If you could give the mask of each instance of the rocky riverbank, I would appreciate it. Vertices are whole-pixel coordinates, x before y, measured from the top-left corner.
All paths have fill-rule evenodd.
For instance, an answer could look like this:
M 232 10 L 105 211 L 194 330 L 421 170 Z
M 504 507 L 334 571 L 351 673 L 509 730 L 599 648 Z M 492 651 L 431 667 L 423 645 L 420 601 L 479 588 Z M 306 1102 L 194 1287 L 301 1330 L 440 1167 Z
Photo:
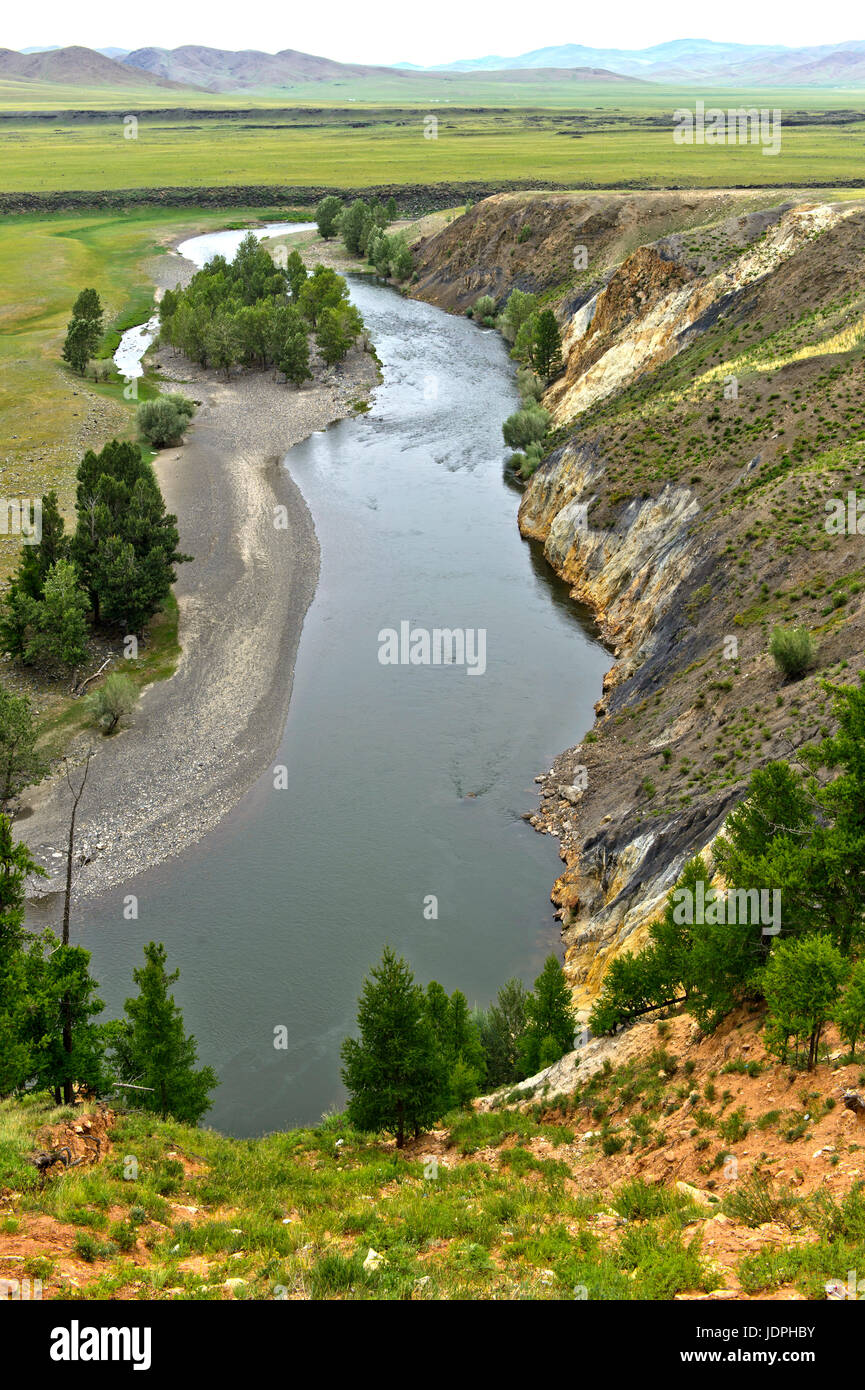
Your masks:
M 709 193 L 501 196 L 488 200 L 416 248 L 418 296 L 459 313 L 485 293 L 502 305 L 513 287 L 544 294 L 560 321 L 564 363 L 543 399 L 552 416 L 548 455 L 526 488 L 518 514 L 521 532 L 541 543 L 549 563 L 592 610 L 616 660 L 604 683 L 594 728 L 538 777 L 542 797 L 531 823 L 559 838 L 565 870 L 554 886 L 576 1005 L 586 1010 L 617 953 L 638 950 L 687 858 L 709 847 L 757 766 L 788 757 L 827 728 L 828 702 L 821 679 L 854 680 L 863 666 L 865 568 L 858 535 L 827 532 L 826 507 L 854 487 L 863 459 L 858 403 L 865 381 L 865 300 L 861 280 L 865 215 L 862 203 L 810 202 L 789 194 Z M 815 667 L 799 681 L 786 682 L 766 650 L 773 627 L 806 626 L 816 647 Z

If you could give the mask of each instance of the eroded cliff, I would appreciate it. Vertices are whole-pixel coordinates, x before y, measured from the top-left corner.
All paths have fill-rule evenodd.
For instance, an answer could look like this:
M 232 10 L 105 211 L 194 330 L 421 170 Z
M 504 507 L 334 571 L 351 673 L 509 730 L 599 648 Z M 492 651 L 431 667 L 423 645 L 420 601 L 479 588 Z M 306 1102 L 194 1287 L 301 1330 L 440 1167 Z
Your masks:
M 551 450 L 525 489 L 519 516 L 522 533 L 540 541 L 550 563 L 594 613 L 616 661 L 605 680 L 594 729 L 543 776 L 534 826 L 559 837 L 565 869 L 552 890 L 562 918 L 567 968 L 579 1006 L 587 1007 L 615 953 L 638 948 L 687 858 L 710 845 L 754 768 L 814 737 L 828 720 L 824 677 L 849 676 L 862 666 L 864 554 L 858 533 L 827 531 L 827 508 L 859 484 L 865 445 L 859 410 L 865 367 L 865 210 L 860 203 L 803 202 L 790 195 L 761 207 L 752 195 L 673 193 L 649 195 L 501 197 L 490 199 L 419 247 L 419 294 L 453 309 L 465 308 L 481 293 L 492 293 L 501 307 L 513 287 L 540 293 L 556 310 L 563 341 L 563 367 L 543 397 L 555 423 Z M 767 652 L 769 633 L 777 624 L 808 626 L 818 646 L 818 664 L 801 682 L 785 683 Z M 573 269 L 573 248 L 587 247 L 588 267 Z

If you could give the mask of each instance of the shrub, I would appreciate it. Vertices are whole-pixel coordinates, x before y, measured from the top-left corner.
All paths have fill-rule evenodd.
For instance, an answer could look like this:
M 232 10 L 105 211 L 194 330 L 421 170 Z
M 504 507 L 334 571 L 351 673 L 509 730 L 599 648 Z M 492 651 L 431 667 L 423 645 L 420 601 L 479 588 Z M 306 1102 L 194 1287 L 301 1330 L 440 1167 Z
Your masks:
M 87 696 L 85 702 L 93 723 L 102 728 L 104 734 L 111 734 L 123 718 L 131 712 L 137 700 L 137 691 L 133 682 L 127 677 L 118 672 L 111 672 L 98 690 Z
M 517 387 L 524 406 L 528 406 L 532 403 L 539 403 L 544 390 L 544 384 L 541 378 L 529 367 L 520 367 L 517 372 Z
M 137 423 L 141 437 L 157 449 L 179 444 L 195 412 L 195 404 L 178 393 L 170 393 L 142 403 L 137 411 Z
M 801 626 L 793 629 L 775 628 L 770 638 L 769 651 L 779 669 L 787 679 L 800 679 L 816 662 L 816 648 L 813 640 L 807 629 Z
M 541 406 L 532 406 L 527 409 L 515 412 L 503 424 L 502 429 L 505 443 L 511 448 L 524 449 L 530 444 L 542 441 L 546 436 L 551 418 L 549 413 Z
M 486 294 L 479 297 L 473 308 L 473 317 L 477 320 L 482 320 L 495 315 L 496 307 L 494 298 L 490 295 Z

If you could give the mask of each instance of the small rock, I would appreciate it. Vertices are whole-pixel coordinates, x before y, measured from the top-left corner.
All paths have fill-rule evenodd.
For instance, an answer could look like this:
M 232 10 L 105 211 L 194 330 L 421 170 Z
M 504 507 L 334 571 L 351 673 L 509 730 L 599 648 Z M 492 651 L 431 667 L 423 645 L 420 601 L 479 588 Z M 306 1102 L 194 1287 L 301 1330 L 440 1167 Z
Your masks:
M 368 1271 L 377 1270 L 384 1261 L 384 1256 L 377 1252 L 370 1246 L 368 1253 L 363 1262 L 363 1269 Z

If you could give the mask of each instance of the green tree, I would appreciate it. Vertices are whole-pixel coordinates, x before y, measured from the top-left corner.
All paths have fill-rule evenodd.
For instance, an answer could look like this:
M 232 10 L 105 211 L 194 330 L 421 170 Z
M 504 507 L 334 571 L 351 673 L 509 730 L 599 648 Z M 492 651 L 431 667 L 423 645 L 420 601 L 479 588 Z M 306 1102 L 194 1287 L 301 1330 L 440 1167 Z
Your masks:
M 477 1028 L 470 1014 L 465 997 L 458 989 L 449 998 L 442 986 L 433 980 L 427 988 L 426 997 L 427 1014 L 434 1036 L 440 1073 L 443 1080 L 442 1110 L 464 1106 L 478 1092 L 485 1070 L 484 1051 Z
M 32 874 L 45 876 L 45 872 L 33 859 L 25 845 L 13 841 L 11 823 L 7 816 L 0 814 L 0 1096 L 7 1096 L 22 1087 L 32 1076 L 34 1062 L 30 1034 L 30 1015 L 25 952 L 26 936 L 24 928 L 26 880 Z
M 41 781 L 47 770 L 47 765 L 36 749 L 37 733 L 29 697 L 17 696 L 0 686 L 0 803 L 4 807 L 26 785 Z
M 363 254 L 366 249 L 367 239 L 371 229 L 376 225 L 374 216 L 362 198 L 357 198 L 342 214 L 340 220 L 340 230 L 346 250 L 353 255 Z
M 485 1081 L 493 1088 L 520 1078 L 519 1059 L 519 1044 L 527 1023 L 526 1002 L 529 993 L 522 981 L 512 977 L 500 989 L 495 1003 L 478 1017 L 478 1028 L 485 1055 Z
M 849 964 L 829 938 L 823 934 L 813 933 L 800 938 L 776 941 L 762 977 L 763 991 L 768 1005 L 769 1023 L 767 1042 L 785 1061 L 790 1038 L 795 1038 L 798 1052 L 798 1039 L 808 1039 L 807 1067 L 810 1072 L 817 1063 L 820 1038 L 825 1025 L 836 1009 L 839 989 L 849 969 Z
M 542 377 L 548 378 L 561 366 L 561 339 L 557 321 L 552 309 L 544 309 L 537 317 L 531 352 L 532 364 Z
M 213 316 L 206 334 L 206 356 L 208 364 L 218 370 L 224 371 L 227 380 L 230 376 L 231 368 L 236 365 L 241 355 L 241 351 L 236 324 L 237 315 L 232 315 L 221 310 Z
M 524 322 L 535 314 L 537 309 L 537 296 L 517 289 L 513 289 L 500 315 L 500 328 L 507 341 L 514 343 L 518 333 Z
M 76 1085 L 98 1093 L 104 1090 L 108 1080 L 104 1064 L 105 1042 L 102 1028 L 94 1020 L 104 1007 L 96 992 L 98 985 L 89 972 L 90 953 L 81 947 L 62 944 L 51 932 L 45 932 L 44 936 L 32 942 L 28 953 L 27 974 L 28 1020 L 34 1081 L 37 1088 L 52 1089 L 56 1103 L 73 1104 Z
M 526 1026 L 519 1043 L 519 1061 L 524 1077 L 531 1076 L 544 1067 L 550 1065 L 574 1047 L 575 1019 L 569 988 L 560 965 L 555 956 L 551 954 L 546 960 L 540 975 L 536 979 L 533 992 L 526 998 Z
M 41 535 L 37 544 L 22 546 L 15 582 L 21 592 L 35 599 L 42 598 L 45 579 L 50 569 L 57 561 L 68 557 L 69 539 L 65 534 L 65 525 L 56 492 L 52 490 L 41 498 Z
M 96 330 L 93 321 L 81 318 L 72 318 L 69 322 L 62 352 L 63 359 L 78 375 L 84 375 L 89 361 L 98 346 L 102 334 Z
M 319 233 L 327 241 L 336 235 L 338 228 L 338 219 L 343 207 L 341 199 L 334 195 L 326 195 L 318 204 L 316 208 L 315 217 Z
M 167 974 L 165 946 L 151 941 L 144 947 L 145 965 L 132 972 L 139 994 L 124 1001 L 126 1019 L 110 1026 L 109 1035 L 113 1061 L 121 1081 L 150 1089 L 135 1091 L 136 1104 L 140 1107 L 191 1125 L 196 1124 L 211 1106 L 210 1093 L 217 1085 L 217 1077 L 209 1066 L 196 1069 L 197 1047 L 195 1037 L 185 1034 L 182 1013 L 169 990 L 179 977 L 179 971 Z
M 307 334 L 302 324 L 299 322 L 286 330 L 277 360 L 277 365 L 289 381 L 298 386 L 313 376 L 309 368 L 309 347 Z
M 121 626 L 125 632 L 141 633 L 145 624 L 164 603 L 176 576 L 174 566 L 191 558 L 178 551 L 177 517 L 168 513 L 152 466 L 144 459 L 137 444 L 112 440 L 98 453 L 87 451 L 77 472 L 77 526 L 71 549 L 86 588 L 96 620 Z
M 387 947 L 379 964 L 364 982 L 357 1015 L 359 1038 L 347 1038 L 342 1044 L 342 1078 L 349 1093 L 348 1116 L 356 1127 L 370 1131 L 389 1130 L 395 1134 L 398 1149 L 404 1146 L 407 1129 L 417 1134 L 443 1111 L 443 1080 L 434 1030 L 430 1022 L 424 994 L 405 961 Z
M 88 288 L 81 291 L 75 301 L 72 312 L 73 317 L 83 319 L 93 324 L 100 337 L 103 330 L 103 309 L 99 295 L 95 289 Z
M 73 561 L 61 559 L 52 566 L 45 580 L 42 600 L 35 605 L 33 628 L 24 655 L 25 662 L 45 662 L 49 664 L 72 667 L 84 660 L 87 653 L 88 627 L 86 617 L 89 606 L 87 596 L 80 586 L 77 569 Z
M 308 277 L 307 269 L 298 251 L 294 248 L 288 256 L 285 270 L 290 287 L 292 299 L 296 301 L 304 284 Z
M 319 317 L 325 308 L 336 308 L 348 299 L 348 288 L 344 279 L 335 272 L 319 264 L 303 285 L 298 298 L 298 306 L 305 319 L 315 328 L 318 324 Z
M 324 308 L 319 317 L 316 344 L 325 362 L 329 365 L 333 365 L 345 357 L 361 331 L 363 327 L 362 319 L 356 308 L 350 304 L 341 304 L 338 308 Z
M 851 1053 L 854 1057 L 859 1039 L 865 1034 L 865 958 L 858 961 L 852 968 L 846 988 L 834 1015 L 842 1039 L 849 1047 Z
M 395 197 L 392 194 L 388 199 L 385 205 L 385 211 L 388 223 L 394 222 L 399 214 Z

